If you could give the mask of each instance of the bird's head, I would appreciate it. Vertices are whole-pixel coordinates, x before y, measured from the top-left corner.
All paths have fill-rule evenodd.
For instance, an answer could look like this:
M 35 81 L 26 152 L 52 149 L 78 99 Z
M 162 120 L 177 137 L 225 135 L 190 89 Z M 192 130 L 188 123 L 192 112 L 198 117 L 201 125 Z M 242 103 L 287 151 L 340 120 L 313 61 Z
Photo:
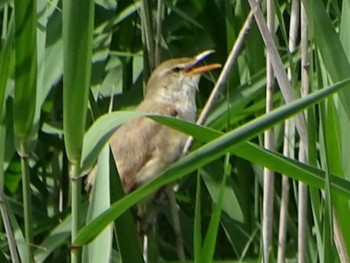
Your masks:
M 221 67 L 221 65 L 217 63 L 208 65 L 199 66 L 198 64 L 206 57 L 214 52 L 213 50 L 207 50 L 193 57 L 189 57 L 173 59 L 164 62 L 155 69 L 148 82 L 146 92 L 146 97 L 154 97 L 167 99 L 175 97 L 177 98 L 188 97 L 194 97 L 201 74 L 212 70 Z

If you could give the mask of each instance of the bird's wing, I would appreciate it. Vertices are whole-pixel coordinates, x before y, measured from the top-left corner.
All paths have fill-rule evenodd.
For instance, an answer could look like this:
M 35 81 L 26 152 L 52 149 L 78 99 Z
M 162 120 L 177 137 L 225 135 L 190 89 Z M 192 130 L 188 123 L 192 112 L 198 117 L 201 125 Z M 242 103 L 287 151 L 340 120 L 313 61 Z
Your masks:
M 176 155 L 176 151 L 181 151 L 181 145 L 178 145 L 183 139 L 184 135 L 174 130 L 157 123 L 146 117 L 140 117 L 125 124 L 118 129 L 113 135 L 110 140 L 110 144 L 113 154 L 123 185 L 125 192 L 129 192 L 139 184 L 147 181 L 154 177 L 173 161 L 171 156 Z M 155 103 L 149 104 L 144 101 L 139 106 L 137 110 L 141 111 L 170 116 L 177 116 L 177 111 L 173 106 L 166 104 L 159 104 Z

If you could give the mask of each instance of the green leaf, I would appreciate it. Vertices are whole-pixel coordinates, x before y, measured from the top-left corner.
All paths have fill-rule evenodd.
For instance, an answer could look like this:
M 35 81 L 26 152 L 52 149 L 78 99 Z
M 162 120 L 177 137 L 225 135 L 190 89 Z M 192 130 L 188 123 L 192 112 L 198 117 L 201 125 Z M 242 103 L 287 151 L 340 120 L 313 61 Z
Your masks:
M 36 35 L 36 25 L 37 21 L 36 10 L 36 1 L 32 0 L 19 0 L 15 2 L 15 60 L 16 64 L 15 73 L 15 81 L 14 110 L 14 128 L 16 136 L 20 138 L 20 140 L 25 140 L 29 135 L 32 128 L 34 115 L 35 111 L 37 83 L 37 58 Z
M 83 138 L 85 131 L 87 102 L 88 98 L 88 91 L 90 86 L 92 47 L 92 41 L 94 17 L 94 1 L 87 2 L 83 0 L 69 1 L 71 0 L 63 0 L 63 34 L 64 56 L 64 75 L 63 79 L 64 85 L 64 98 L 63 102 L 64 108 L 63 114 L 64 120 L 64 126 L 65 144 L 68 158 L 70 162 L 79 164 L 82 150 Z M 81 28 L 84 24 L 84 29 Z
M 8 23 L 8 30 L 6 38 L 1 50 L 0 57 L 0 119 L 2 119 L 3 113 L 3 107 L 5 99 L 5 94 L 7 81 L 10 74 L 11 56 L 13 50 L 12 45 L 14 41 L 14 16 L 13 13 Z
M 219 195 L 212 214 L 207 232 L 204 241 L 203 247 L 200 255 L 198 259 L 196 257 L 195 262 L 202 263 L 208 262 L 209 263 L 213 261 L 213 259 L 217 237 L 218 235 L 218 229 L 220 221 L 221 214 L 224 197 L 226 178 L 224 175 L 221 185 Z
M 110 207 L 109 166 L 109 147 L 105 146 L 103 150 L 99 156 L 98 165 L 95 172 L 95 181 L 92 188 L 91 199 L 87 217 L 87 223 L 91 221 L 95 218 L 102 212 Z M 111 226 L 105 229 L 96 239 L 87 246 L 83 247 L 83 262 L 109 262 L 111 257 L 112 239 L 112 231 Z

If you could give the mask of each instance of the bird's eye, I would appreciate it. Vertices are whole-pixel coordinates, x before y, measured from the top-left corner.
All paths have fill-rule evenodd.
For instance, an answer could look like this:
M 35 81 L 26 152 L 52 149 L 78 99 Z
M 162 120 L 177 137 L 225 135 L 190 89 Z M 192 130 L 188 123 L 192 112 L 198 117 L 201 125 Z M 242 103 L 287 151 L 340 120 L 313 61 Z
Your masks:
M 175 67 L 171 70 L 176 73 L 181 71 L 184 69 L 181 67 Z

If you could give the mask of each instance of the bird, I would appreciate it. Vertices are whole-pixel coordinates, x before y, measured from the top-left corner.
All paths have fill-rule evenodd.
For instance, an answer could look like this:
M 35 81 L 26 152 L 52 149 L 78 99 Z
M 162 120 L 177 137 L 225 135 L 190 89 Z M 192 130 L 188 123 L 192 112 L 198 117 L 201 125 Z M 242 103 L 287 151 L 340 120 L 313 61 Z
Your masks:
M 179 158 L 188 136 L 176 130 L 156 122 L 146 117 L 139 117 L 124 124 L 116 130 L 109 140 L 110 146 L 125 193 L 128 193 L 141 186 L 151 181 Z M 188 57 L 172 59 L 165 61 L 156 68 L 151 75 L 147 83 L 145 96 L 143 100 L 135 109 L 137 111 L 174 117 L 191 122 L 195 121 L 197 111 L 196 102 L 196 93 L 201 74 L 220 67 L 220 63 L 198 66 L 199 62 L 203 61 L 206 57 L 214 52 L 213 50 L 206 50 L 193 57 Z

